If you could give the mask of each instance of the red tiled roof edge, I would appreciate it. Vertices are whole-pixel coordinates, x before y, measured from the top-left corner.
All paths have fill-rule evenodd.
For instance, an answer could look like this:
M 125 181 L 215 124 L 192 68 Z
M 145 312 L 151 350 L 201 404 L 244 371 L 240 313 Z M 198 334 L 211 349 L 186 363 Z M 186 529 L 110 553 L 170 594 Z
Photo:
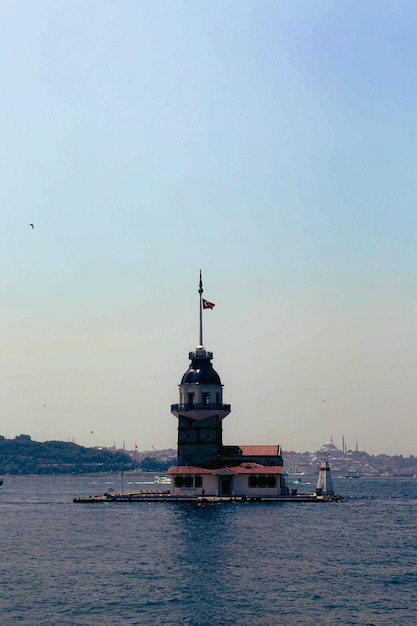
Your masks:
M 187 475 L 204 474 L 208 475 L 217 474 L 222 470 L 226 470 L 235 474 L 274 474 L 279 475 L 284 473 L 284 468 L 281 466 L 264 466 L 257 463 L 244 463 L 237 466 L 227 466 L 220 468 L 212 469 L 190 466 L 174 466 L 168 469 L 168 474 L 173 475 Z
M 242 450 L 242 456 L 281 456 L 280 445 L 242 445 L 238 447 Z

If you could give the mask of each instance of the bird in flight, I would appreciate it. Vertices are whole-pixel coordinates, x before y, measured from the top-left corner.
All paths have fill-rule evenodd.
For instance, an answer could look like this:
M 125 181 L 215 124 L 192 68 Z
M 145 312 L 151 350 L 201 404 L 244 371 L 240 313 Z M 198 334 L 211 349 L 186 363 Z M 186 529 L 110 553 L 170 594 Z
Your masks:
M 28 226 L 30 226 L 33 230 L 34 228 L 34 224 L 33 223 L 29 223 Z

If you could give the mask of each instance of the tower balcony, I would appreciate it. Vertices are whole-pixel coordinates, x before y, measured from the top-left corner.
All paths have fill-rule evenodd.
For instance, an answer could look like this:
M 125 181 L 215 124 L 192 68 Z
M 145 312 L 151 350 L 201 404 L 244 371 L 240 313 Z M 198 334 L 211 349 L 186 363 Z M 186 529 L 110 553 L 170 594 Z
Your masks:
M 231 404 L 209 403 L 193 403 L 195 404 L 186 403 L 184 404 L 175 404 L 171 405 L 171 413 L 178 417 L 180 414 L 189 418 L 198 420 L 217 415 L 222 419 L 228 415 L 231 411 Z

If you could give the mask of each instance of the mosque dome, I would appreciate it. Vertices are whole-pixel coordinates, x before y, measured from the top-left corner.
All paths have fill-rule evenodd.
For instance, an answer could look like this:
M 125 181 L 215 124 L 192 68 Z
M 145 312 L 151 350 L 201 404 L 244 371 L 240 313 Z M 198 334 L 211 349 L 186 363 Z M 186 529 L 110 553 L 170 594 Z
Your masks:
M 329 442 L 327 442 L 322 445 L 320 450 L 323 451 L 334 451 L 338 450 L 337 446 L 331 441 Z

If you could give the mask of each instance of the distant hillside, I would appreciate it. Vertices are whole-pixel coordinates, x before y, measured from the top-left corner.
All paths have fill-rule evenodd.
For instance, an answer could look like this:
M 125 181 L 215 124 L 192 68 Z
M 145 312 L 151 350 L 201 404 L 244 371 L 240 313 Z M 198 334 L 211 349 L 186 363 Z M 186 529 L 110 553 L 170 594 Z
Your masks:
M 134 469 L 134 463 L 127 453 L 123 451 L 112 451 L 104 449 L 86 448 L 75 443 L 56 441 L 38 442 L 32 441 L 30 436 L 22 434 L 10 440 L 0 435 L 0 475 L 9 474 L 77 474 L 93 472 L 122 471 Z

